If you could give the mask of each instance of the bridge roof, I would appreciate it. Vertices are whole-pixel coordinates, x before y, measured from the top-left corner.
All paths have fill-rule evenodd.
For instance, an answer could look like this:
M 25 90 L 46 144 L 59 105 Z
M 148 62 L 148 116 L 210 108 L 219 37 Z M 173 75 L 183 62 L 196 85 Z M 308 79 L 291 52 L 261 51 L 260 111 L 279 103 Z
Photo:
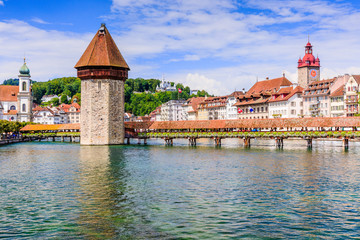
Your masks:
M 171 130 L 180 129 L 178 130 L 187 129 L 214 129 L 237 128 L 269 128 L 304 127 L 351 127 L 360 126 L 360 117 L 338 117 L 336 118 L 300 118 L 266 119 L 249 119 L 227 120 L 209 120 L 187 121 L 159 121 L 155 122 L 151 125 L 149 129 L 154 130 L 163 130 L 167 129 Z
M 27 125 L 21 129 L 19 130 L 23 132 L 26 131 L 51 131 L 70 130 L 80 130 L 80 125 L 79 123 L 75 123 L 73 124 L 41 124 Z

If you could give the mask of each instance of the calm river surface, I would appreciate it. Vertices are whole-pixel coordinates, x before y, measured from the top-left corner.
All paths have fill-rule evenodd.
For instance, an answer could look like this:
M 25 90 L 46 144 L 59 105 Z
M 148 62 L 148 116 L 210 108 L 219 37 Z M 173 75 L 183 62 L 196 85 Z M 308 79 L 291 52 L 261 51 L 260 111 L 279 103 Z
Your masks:
M 222 148 L 216 148 L 205 139 L 197 148 L 188 147 L 185 141 L 175 141 L 175 147 L 165 147 L 161 141 L 150 141 L 150 145 L 88 147 L 77 144 L 44 142 L 15 144 L 0 147 L 0 238 L 12 238 L 31 239 L 35 238 L 78 239 L 269 239 L 360 239 L 360 143 L 350 143 L 350 150 L 344 153 L 340 142 L 315 142 L 313 151 L 307 151 L 305 141 L 285 141 L 285 150 L 277 150 L 270 141 L 255 141 L 251 149 L 243 149 L 237 139 L 225 141 Z

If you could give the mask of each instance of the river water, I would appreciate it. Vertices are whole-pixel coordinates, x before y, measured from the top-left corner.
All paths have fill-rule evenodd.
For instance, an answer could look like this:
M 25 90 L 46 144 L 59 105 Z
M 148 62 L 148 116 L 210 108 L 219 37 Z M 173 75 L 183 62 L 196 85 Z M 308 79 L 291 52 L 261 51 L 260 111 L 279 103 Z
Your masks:
M 198 147 L 188 147 L 185 141 L 175 141 L 173 147 L 163 146 L 163 142 L 152 140 L 149 145 L 111 146 L 88 147 L 77 144 L 45 142 L 23 143 L 0 147 L 0 238 L 12 238 L 31 239 L 35 238 L 74 239 L 296 239 L 360 239 L 360 143 L 350 143 L 350 149 L 346 153 L 341 146 L 341 142 L 315 142 L 313 151 L 307 151 L 305 141 L 286 141 L 284 150 L 277 150 L 270 141 L 253 141 L 252 149 L 243 149 L 237 139 L 224 141 L 222 148 L 216 148 L 207 140 L 203 140 Z

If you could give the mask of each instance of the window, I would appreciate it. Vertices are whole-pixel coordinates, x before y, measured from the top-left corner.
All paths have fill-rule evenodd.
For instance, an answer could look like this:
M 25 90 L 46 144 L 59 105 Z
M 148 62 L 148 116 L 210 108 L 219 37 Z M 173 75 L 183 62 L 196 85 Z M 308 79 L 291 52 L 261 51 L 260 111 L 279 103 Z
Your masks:
M 26 91 L 26 82 L 23 82 L 22 85 L 22 91 Z
M 10 110 L 16 110 L 16 108 L 13 104 L 10 108 Z
M 22 112 L 26 112 L 26 104 L 22 104 Z

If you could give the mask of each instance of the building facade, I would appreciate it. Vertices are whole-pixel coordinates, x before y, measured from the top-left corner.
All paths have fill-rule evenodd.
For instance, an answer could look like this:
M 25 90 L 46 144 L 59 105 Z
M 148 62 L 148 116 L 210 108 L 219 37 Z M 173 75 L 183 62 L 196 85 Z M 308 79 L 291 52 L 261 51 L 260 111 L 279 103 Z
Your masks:
M 303 116 L 303 107 L 302 96 L 303 88 L 299 86 L 293 86 L 289 87 L 283 88 L 276 93 L 274 93 L 269 101 L 269 118 L 295 118 Z
M 269 118 L 269 100 L 271 100 L 272 95 L 276 93 L 282 89 L 294 85 L 286 78 L 284 74 L 283 77 L 279 78 L 271 79 L 267 78 L 266 80 L 256 82 L 244 95 L 237 97 L 238 100 L 236 104 L 234 104 L 238 109 L 238 119 L 265 119 Z
M 186 120 L 186 115 L 185 110 L 183 107 L 183 105 L 187 102 L 184 100 L 171 100 L 161 105 L 160 113 L 161 115 L 161 121 L 181 121 Z
M 355 116 L 355 115 L 359 113 L 359 99 L 358 95 L 359 93 L 360 75 L 354 75 L 350 76 L 348 81 L 346 82 L 344 90 L 345 113 L 347 117 Z
M 330 79 L 324 80 L 311 82 L 308 86 L 304 91 L 302 96 L 303 98 L 304 113 L 304 117 L 329 117 L 331 111 L 330 88 L 331 86 L 336 79 L 337 78 L 332 78 L 334 79 Z

